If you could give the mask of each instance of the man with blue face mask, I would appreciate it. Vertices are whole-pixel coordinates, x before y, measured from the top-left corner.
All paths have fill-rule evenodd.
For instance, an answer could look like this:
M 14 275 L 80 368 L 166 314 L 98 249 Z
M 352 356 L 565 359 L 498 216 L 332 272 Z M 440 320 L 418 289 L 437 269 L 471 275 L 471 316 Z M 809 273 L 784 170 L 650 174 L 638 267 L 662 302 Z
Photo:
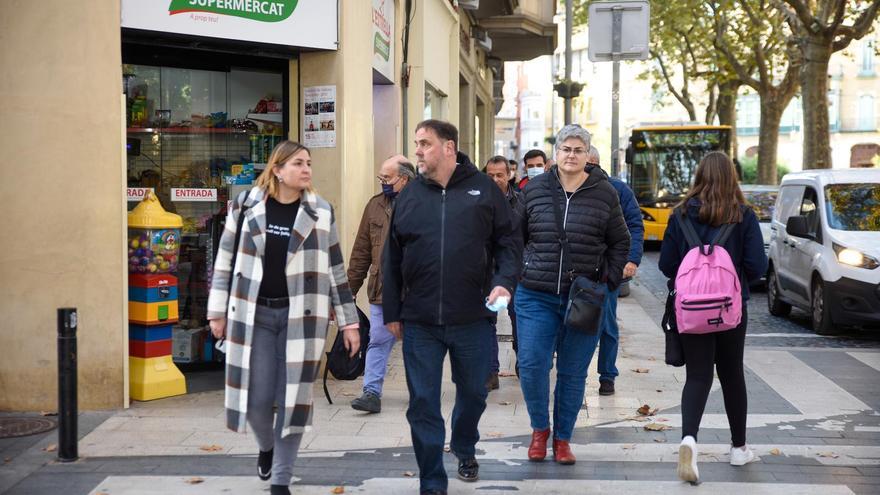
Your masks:
M 370 307 L 370 342 L 367 348 L 363 390 L 363 395 L 351 401 L 351 407 L 356 410 L 377 414 L 381 409 L 381 395 L 389 356 L 396 339 L 387 329 L 383 321 L 382 300 L 382 271 L 381 256 L 388 233 L 389 222 L 394 199 L 415 177 L 415 168 L 402 154 L 388 158 L 382 165 L 377 178 L 383 191 L 372 197 L 366 205 L 351 254 L 347 274 L 352 293 L 356 295 L 370 272 L 367 288 Z
M 532 149 L 525 154 L 523 158 L 526 176 L 522 178 L 518 186 L 519 190 L 522 191 L 525 187 L 529 180 L 545 172 L 547 161 L 547 156 L 541 149 Z

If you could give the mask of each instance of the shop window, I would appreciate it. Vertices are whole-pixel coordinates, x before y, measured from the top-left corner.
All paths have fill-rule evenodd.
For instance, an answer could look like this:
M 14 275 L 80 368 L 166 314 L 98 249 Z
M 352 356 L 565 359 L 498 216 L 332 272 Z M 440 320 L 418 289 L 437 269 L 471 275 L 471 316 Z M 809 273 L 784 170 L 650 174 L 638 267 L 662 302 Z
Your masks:
M 274 145 L 283 139 L 283 77 L 281 73 L 234 69 L 217 71 L 125 64 L 122 69 L 127 108 L 126 117 L 128 150 L 127 163 L 127 186 L 154 188 L 165 209 L 181 216 L 183 221 L 178 277 L 180 328 L 197 328 L 206 325 L 205 312 L 213 261 L 226 213 L 227 200 L 251 187 L 256 175 L 262 170 Z M 129 207 L 133 208 L 138 202 L 130 200 Z

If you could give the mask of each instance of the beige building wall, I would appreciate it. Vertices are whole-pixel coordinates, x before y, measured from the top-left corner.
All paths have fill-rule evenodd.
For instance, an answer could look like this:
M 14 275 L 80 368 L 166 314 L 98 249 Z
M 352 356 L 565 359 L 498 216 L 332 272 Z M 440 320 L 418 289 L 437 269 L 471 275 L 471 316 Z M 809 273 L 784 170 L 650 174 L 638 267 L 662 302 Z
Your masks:
M 119 2 L 50 0 L 39 2 L 8 0 L 0 3 L 0 29 L 4 41 L 0 49 L 0 147 L 3 151 L 0 179 L 3 214 L 0 221 L 5 246 L 0 252 L 0 311 L 0 347 L 6 352 L 0 363 L 0 410 L 57 410 L 56 308 L 77 307 L 79 316 L 78 345 L 79 408 L 97 409 L 123 406 L 127 352 L 123 346 L 127 328 L 124 305 L 126 297 L 124 163 Z M 84 31 L 70 26 L 89 26 Z

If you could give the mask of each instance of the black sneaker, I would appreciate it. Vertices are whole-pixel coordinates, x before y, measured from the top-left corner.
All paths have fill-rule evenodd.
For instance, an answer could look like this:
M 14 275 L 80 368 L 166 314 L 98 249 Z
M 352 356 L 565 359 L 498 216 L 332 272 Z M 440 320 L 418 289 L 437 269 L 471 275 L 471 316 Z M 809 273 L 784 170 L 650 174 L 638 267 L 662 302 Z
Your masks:
M 608 380 L 600 380 L 599 395 L 606 396 L 614 395 L 615 392 L 614 381 Z
M 288 486 L 282 485 L 271 485 L 270 490 L 270 495 L 291 495 L 291 493 Z
M 271 471 L 273 459 L 273 455 L 274 449 L 270 449 L 268 452 L 260 451 L 258 458 L 258 477 L 262 480 L 269 480 L 271 476 Z
M 479 480 L 479 465 L 475 458 L 471 458 L 467 459 L 459 459 L 459 464 L 457 474 L 458 479 L 467 482 L 475 482 Z
M 487 391 L 491 391 L 499 389 L 500 387 L 498 372 L 492 372 L 486 382 L 486 387 Z
M 351 407 L 356 410 L 372 413 L 379 413 L 381 410 L 381 400 L 379 396 L 371 392 L 364 392 L 362 396 L 351 401 Z

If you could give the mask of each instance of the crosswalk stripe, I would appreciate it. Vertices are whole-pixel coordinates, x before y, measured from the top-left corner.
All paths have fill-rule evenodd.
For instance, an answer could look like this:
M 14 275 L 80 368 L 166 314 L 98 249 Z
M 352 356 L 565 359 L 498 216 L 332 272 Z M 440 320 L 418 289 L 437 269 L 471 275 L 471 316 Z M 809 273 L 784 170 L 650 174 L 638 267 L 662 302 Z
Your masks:
M 510 481 L 506 480 L 488 480 L 471 483 L 464 483 L 452 478 L 449 482 L 449 493 L 474 495 L 478 494 L 523 493 L 560 494 L 567 493 L 612 495 L 638 493 L 660 493 L 674 495 L 693 495 L 695 488 L 687 483 L 675 481 L 599 480 L 539 480 Z M 266 482 L 261 482 L 254 477 L 210 476 L 200 477 L 201 482 L 194 484 L 179 476 L 109 476 L 90 494 L 95 495 L 111 493 L 115 495 L 154 495 L 172 493 L 176 495 L 204 495 L 220 493 L 264 493 Z M 768 495 L 782 493 L 790 495 L 854 495 L 846 485 L 818 484 L 720 482 L 704 481 L 699 488 L 700 492 L 718 495 L 739 495 L 746 493 L 753 495 Z M 415 493 L 419 486 L 418 478 L 373 478 L 356 487 L 343 487 L 346 493 L 353 492 L 364 494 L 399 495 Z M 292 486 L 294 493 L 312 495 L 332 493 L 335 487 L 327 485 L 301 485 L 297 483 Z
M 871 367 L 876 370 L 880 371 L 880 353 L 876 352 L 848 352 L 849 355 L 854 358 Z
M 806 415 L 815 414 L 834 415 L 873 410 L 872 408 L 787 351 L 764 351 L 754 350 L 745 352 L 745 364 L 781 396 L 802 413 Z
M 833 466 L 873 466 L 880 465 L 880 447 L 868 446 L 791 445 L 756 444 L 750 446 L 757 456 L 770 457 L 778 456 L 801 457 L 813 459 L 819 464 Z M 679 443 L 634 443 L 630 444 L 612 443 L 596 443 L 584 444 L 570 443 L 572 451 L 579 462 L 677 462 Z M 479 459 L 490 459 L 527 462 L 528 445 L 518 442 L 480 442 L 476 447 L 485 453 L 476 457 Z M 698 444 L 699 462 L 728 463 L 730 444 Z

